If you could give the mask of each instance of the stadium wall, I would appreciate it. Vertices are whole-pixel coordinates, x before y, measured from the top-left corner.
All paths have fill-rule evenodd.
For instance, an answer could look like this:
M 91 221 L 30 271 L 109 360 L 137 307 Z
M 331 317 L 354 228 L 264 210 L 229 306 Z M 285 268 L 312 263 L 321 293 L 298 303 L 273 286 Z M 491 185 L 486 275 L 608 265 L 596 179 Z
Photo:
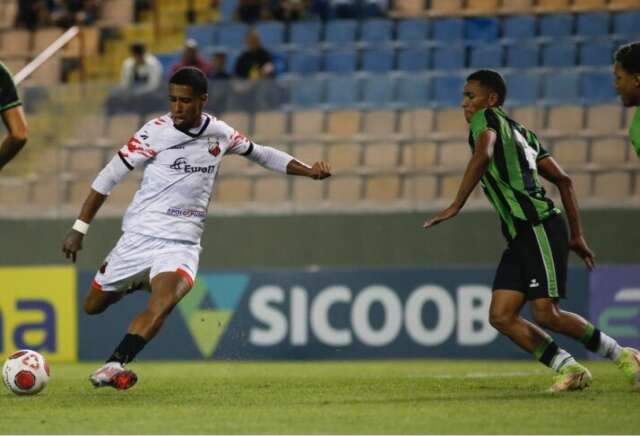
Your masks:
M 427 232 L 422 230 L 422 223 L 433 213 L 404 213 L 382 214 L 377 213 L 300 215 L 256 215 L 211 217 L 207 220 L 200 269 L 271 267 L 301 267 L 313 265 L 328 267 L 384 267 L 433 266 L 447 264 L 476 264 L 495 265 L 505 244 L 500 233 L 498 219 L 494 211 L 466 211 L 452 221 Z M 0 266 L 65 264 L 60 242 L 71 223 L 72 219 L 44 219 L 10 220 L 0 220 L 3 231 L 3 249 L 0 253 Z M 640 263 L 640 234 L 636 227 L 640 220 L 640 209 L 602 209 L 582 211 L 582 216 L 588 240 L 597 255 L 598 262 L 607 264 Z M 95 220 L 78 260 L 78 269 L 93 270 L 99 266 L 120 235 L 120 218 Z M 572 263 L 579 263 L 578 257 L 572 256 Z

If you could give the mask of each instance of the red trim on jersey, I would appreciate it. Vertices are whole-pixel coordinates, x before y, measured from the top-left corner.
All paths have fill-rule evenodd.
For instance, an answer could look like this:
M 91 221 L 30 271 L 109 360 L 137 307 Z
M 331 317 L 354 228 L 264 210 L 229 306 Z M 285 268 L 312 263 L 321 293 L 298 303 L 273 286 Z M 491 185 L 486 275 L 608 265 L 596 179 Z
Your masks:
M 91 287 L 92 285 L 92 288 L 102 291 L 102 285 L 97 282 L 94 277 Z
M 179 268 L 175 271 L 179 274 L 186 279 L 189 284 L 190 288 L 191 286 L 192 288 L 194 281 L 190 274 L 186 271 L 183 269 Z

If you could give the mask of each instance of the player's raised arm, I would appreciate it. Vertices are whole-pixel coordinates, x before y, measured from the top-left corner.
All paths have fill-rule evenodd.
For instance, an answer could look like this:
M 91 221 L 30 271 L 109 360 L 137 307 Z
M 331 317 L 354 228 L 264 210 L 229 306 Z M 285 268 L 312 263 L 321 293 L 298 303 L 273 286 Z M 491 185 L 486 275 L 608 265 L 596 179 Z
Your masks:
M 27 142 L 27 136 L 28 132 L 27 123 L 22 106 L 16 106 L 2 112 L 2 118 L 8 132 L 0 147 L 0 170 L 18 154 Z

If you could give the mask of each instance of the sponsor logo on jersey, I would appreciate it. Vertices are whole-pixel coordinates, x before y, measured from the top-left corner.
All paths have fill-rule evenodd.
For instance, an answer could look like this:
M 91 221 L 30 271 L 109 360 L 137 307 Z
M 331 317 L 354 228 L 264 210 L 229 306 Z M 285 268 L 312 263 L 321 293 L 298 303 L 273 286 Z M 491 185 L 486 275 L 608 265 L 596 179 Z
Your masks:
M 209 174 L 214 173 L 215 165 L 201 166 L 195 166 L 189 165 L 184 157 L 177 158 L 170 166 L 170 169 L 181 171 L 185 173 L 202 173 Z
M 537 280 L 538 279 L 532 278 L 529 284 L 530 289 L 531 288 L 535 288 L 539 287 L 540 284 L 539 283 Z
M 179 217 L 193 217 L 202 218 L 206 217 L 206 210 L 201 210 L 187 209 L 170 207 L 167 211 L 167 215 Z

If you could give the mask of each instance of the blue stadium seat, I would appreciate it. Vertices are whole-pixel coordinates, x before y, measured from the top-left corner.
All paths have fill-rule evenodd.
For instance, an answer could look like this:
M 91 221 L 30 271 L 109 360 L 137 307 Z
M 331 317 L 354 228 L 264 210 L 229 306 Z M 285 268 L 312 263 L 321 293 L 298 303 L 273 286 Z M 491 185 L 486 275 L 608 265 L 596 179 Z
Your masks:
M 372 105 L 382 105 L 382 106 L 390 104 L 394 99 L 394 87 L 395 81 L 390 75 L 380 75 L 378 76 L 374 76 L 368 77 L 363 80 L 363 102 Z
M 396 40 L 402 42 L 416 42 L 425 41 L 429 35 L 430 21 L 423 19 L 407 19 L 398 21 Z
M 319 105 L 323 100 L 324 80 L 317 78 L 303 78 L 305 79 L 295 80 L 290 82 L 290 101 L 292 105 L 303 107 L 313 107 Z
M 539 66 L 540 62 L 540 47 L 536 44 L 523 44 L 521 45 L 513 45 L 507 47 L 506 62 L 506 66 L 512 68 L 534 68 Z
M 430 50 L 425 47 L 410 47 L 412 48 L 400 49 L 398 52 L 398 65 L 397 69 L 401 71 L 407 71 L 416 72 L 423 71 L 429 68 L 430 64 Z
M 186 37 L 191 39 L 195 39 L 200 47 L 204 47 L 214 45 L 217 43 L 216 38 L 216 27 L 210 24 L 206 24 L 202 25 L 192 25 L 187 28 L 187 33 Z
M 605 12 L 590 12 L 577 15 L 577 23 L 576 34 L 580 36 L 596 37 L 601 36 L 608 36 L 609 32 L 609 13 Z
M 220 2 L 220 8 L 223 21 L 229 21 L 233 20 L 236 11 L 240 0 L 226 0 Z
M 433 39 L 439 41 L 458 41 L 464 39 L 464 21 L 460 18 L 440 18 L 433 21 Z
M 339 45 L 347 43 L 352 43 L 356 40 L 356 36 L 358 23 L 354 20 L 330 20 L 325 27 L 325 32 L 324 41 L 328 43 Z
M 503 64 L 503 57 L 502 46 L 497 44 L 488 44 L 484 45 L 474 46 L 470 48 L 471 51 L 470 56 L 469 67 L 474 68 L 500 68 Z
M 614 81 L 610 71 L 604 72 L 585 72 L 580 75 L 580 92 L 582 98 L 586 104 L 602 103 L 603 102 L 614 101 L 618 98 L 614 86 Z
M 285 52 L 272 52 L 272 62 L 274 66 L 274 74 L 277 76 L 287 72 L 288 64 L 288 54 Z
M 565 13 L 559 13 L 557 14 L 550 14 L 542 15 L 539 19 L 540 31 L 540 36 L 550 37 L 554 38 L 571 36 L 573 33 L 573 18 L 571 14 Z
M 354 50 L 345 49 L 343 50 L 330 50 L 325 53 L 324 62 L 324 68 L 326 72 L 341 73 L 348 73 L 356 71 L 357 67 L 357 52 Z
M 255 29 L 261 39 L 262 45 L 268 48 L 276 47 L 284 43 L 285 27 L 283 23 L 275 21 L 264 21 L 256 24 Z
M 297 21 L 290 24 L 290 36 L 289 43 L 305 46 L 312 45 L 318 43 L 321 39 L 322 22 L 318 21 Z
M 428 76 L 412 75 L 399 78 L 397 82 L 397 96 L 396 101 L 400 104 L 411 107 L 420 107 L 429 106 L 431 103 L 431 94 L 430 90 L 431 86 L 431 81 Z
M 629 36 L 640 36 L 640 11 L 625 11 L 621 12 L 618 12 L 613 15 L 613 32 L 617 34 Z
M 612 42 L 608 41 L 597 41 L 593 42 L 589 41 L 582 44 L 580 48 L 580 65 L 597 66 L 601 66 L 610 65 L 613 61 L 613 56 L 614 48 Z
M 322 56 L 316 51 L 300 51 L 289 54 L 288 70 L 290 73 L 303 74 L 310 74 L 322 71 Z
M 572 103 L 577 101 L 579 97 L 579 77 L 577 72 L 573 71 L 565 71 L 563 72 L 553 72 L 544 75 L 542 89 L 543 97 L 547 102 L 554 103 Z
M 381 48 L 379 49 L 372 49 L 364 50 L 362 54 L 362 70 L 369 72 L 381 73 L 390 71 L 394 69 L 394 50 L 390 49 Z
M 505 76 L 508 91 L 507 94 L 507 105 L 515 105 L 515 106 L 535 104 L 540 97 L 540 74 L 526 73 L 522 73 L 516 73 Z
M 495 41 L 499 36 L 499 23 L 497 18 L 489 17 L 475 17 L 466 19 L 464 24 L 465 38 L 471 41 Z
M 445 45 L 447 46 L 437 47 L 433 50 L 433 69 L 440 70 L 453 70 L 465 68 L 465 48 L 460 45 Z
M 516 15 L 503 18 L 503 37 L 508 38 L 522 39 L 525 38 L 532 38 L 536 36 L 536 17 L 532 15 Z
M 433 103 L 437 106 L 443 106 L 447 107 L 458 106 L 461 104 L 464 84 L 465 81 L 463 77 L 455 76 L 434 77 L 433 90 L 434 88 L 433 97 Z
M 393 39 L 393 23 L 391 20 L 379 19 L 373 19 L 371 20 L 362 21 L 360 41 L 373 44 L 385 43 Z
M 358 100 L 359 81 L 353 74 L 348 76 L 334 76 L 327 79 L 327 104 L 339 107 L 343 107 L 354 106 Z
M 154 55 L 156 56 L 163 68 L 164 74 L 167 75 L 170 71 L 174 64 L 180 61 L 182 55 L 182 51 L 175 51 L 177 52 L 165 53 L 155 53 Z
M 245 36 L 248 31 L 248 26 L 242 23 L 222 23 L 217 26 L 217 42 L 219 45 L 234 49 L 240 49 L 244 47 Z
M 553 43 L 543 46 L 542 65 L 548 67 L 572 67 L 576 65 L 576 45 L 570 42 L 561 42 L 559 43 Z

